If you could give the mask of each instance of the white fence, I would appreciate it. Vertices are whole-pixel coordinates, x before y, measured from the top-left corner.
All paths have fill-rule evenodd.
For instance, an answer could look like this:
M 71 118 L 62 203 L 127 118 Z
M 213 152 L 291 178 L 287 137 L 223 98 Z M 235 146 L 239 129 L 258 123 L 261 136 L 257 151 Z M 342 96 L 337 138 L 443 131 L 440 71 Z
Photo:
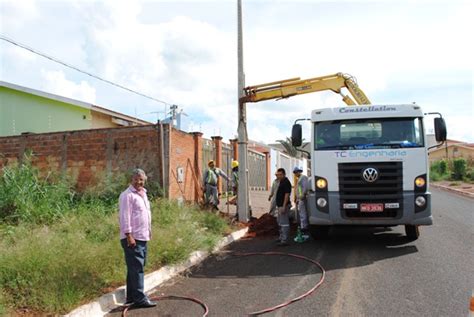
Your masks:
M 293 185 L 293 180 L 292 171 L 295 166 L 301 167 L 303 170 L 303 174 L 308 175 L 310 171 L 308 169 L 308 163 L 307 159 L 303 158 L 297 158 L 291 157 L 287 155 L 276 149 L 272 148 L 270 153 L 271 157 L 271 174 L 273 179 L 276 172 L 278 168 L 284 168 L 286 172 L 288 178 Z

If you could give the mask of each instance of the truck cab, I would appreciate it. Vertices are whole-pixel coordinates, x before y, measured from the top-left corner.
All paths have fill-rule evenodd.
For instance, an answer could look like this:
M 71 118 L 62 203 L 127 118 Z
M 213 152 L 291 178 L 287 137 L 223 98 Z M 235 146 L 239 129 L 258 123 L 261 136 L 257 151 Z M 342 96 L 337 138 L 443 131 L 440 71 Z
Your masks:
M 423 110 L 417 104 L 406 105 L 369 105 L 319 109 L 312 111 L 311 118 L 311 191 L 307 198 L 307 205 L 312 234 L 317 238 L 327 235 L 329 228 L 334 225 L 356 225 L 385 226 L 404 225 L 407 236 L 412 239 L 418 239 L 420 225 L 431 225 L 433 221 L 431 210 L 431 195 L 429 191 L 428 176 L 429 170 Z M 446 128 L 442 118 L 435 118 L 435 130 L 439 142 L 446 140 Z M 292 141 L 297 143 L 301 137 L 301 126 L 295 125 L 293 129 Z

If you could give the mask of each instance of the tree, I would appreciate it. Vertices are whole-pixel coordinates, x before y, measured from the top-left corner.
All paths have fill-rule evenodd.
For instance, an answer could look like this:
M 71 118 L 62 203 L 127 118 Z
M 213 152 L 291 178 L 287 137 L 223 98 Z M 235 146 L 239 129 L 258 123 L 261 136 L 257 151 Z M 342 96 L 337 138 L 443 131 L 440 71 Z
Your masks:
M 284 148 L 285 152 L 289 155 L 293 157 L 301 157 L 301 152 L 300 152 L 292 145 L 292 141 L 290 137 L 286 137 L 286 139 L 284 140 L 277 140 Z M 304 140 L 303 141 L 304 143 Z

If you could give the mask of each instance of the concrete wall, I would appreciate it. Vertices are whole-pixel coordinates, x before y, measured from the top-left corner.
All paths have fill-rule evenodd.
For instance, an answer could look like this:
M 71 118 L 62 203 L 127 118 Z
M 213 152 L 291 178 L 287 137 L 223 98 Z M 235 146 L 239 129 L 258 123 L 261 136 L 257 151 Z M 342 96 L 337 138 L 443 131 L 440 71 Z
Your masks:
M 87 129 L 91 127 L 91 113 L 89 109 L 22 92 L 5 87 L 0 87 L 0 136 L 17 135 L 26 132 L 40 133 L 69 130 Z
M 44 133 L 71 130 L 94 129 L 105 128 L 122 127 L 122 125 L 112 121 L 112 116 L 106 113 L 102 113 L 87 105 L 80 106 L 43 97 L 13 89 L 6 87 L 0 86 L 0 136 L 19 135 L 26 132 L 37 133 Z
M 465 146 L 461 145 L 453 145 L 455 144 L 447 146 L 447 157 L 446 154 L 446 146 L 441 146 L 440 148 L 431 150 L 429 154 L 429 161 L 432 162 L 437 161 L 443 159 L 449 159 L 449 160 L 457 158 L 463 158 L 467 160 L 474 160 L 474 147 Z
M 92 117 L 91 123 L 91 127 L 92 129 L 105 128 L 119 127 L 119 125 L 115 123 L 112 122 L 111 117 L 111 116 L 95 111 L 91 111 Z
M 295 158 L 288 155 L 282 152 L 277 149 L 272 148 L 270 154 L 271 160 L 270 173 L 272 181 L 275 177 L 275 174 L 278 168 L 284 168 L 286 172 L 286 175 L 292 184 L 294 183 L 294 179 L 292 171 L 295 166 L 302 167 L 304 175 L 310 176 L 310 172 L 308 164 L 308 160 L 305 158 Z

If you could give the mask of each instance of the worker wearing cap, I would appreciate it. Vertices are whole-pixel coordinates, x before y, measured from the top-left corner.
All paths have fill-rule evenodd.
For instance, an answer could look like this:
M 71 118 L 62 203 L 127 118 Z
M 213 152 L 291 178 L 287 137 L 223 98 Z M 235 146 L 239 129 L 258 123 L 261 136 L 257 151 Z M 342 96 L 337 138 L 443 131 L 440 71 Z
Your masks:
M 232 176 L 231 174 L 232 180 L 232 189 L 234 193 L 237 193 L 238 191 L 239 177 L 239 162 L 235 160 L 234 159 L 231 163 L 232 171 Z
M 231 198 L 228 202 L 228 204 L 236 205 L 238 189 L 239 181 L 239 174 L 238 176 L 239 169 L 239 165 L 238 161 L 234 160 L 231 163 L 232 170 L 231 179 L 232 189 L 233 195 Z
M 308 191 L 308 178 L 306 175 L 302 174 L 303 170 L 301 167 L 295 167 L 293 170 L 294 175 L 298 178 L 296 189 L 296 203 L 300 222 L 299 225 L 301 230 L 303 234 L 304 239 L 309 239 L 308 230 L 309 225 L 308 220 L 308 215 L 306 205 L 306 199 Z
M 232 188 L 234 195 L 229 201 L 228 203 L 230 204 L 237 205 L 238 192 L 239 182 L 239 163 L 236 159 L 231 162 L 232 172 L 231 176 L 232 182 Z M 249 198 L 249 208 L 248 206 L 249 215 L 252 219 L 252 209 L 250 200 L 250 196 Z M 238 220 L 238 210 L 236 210 L 235 219 Z
M 214 160 L 210 160 L 208 163 L 208 168 L 204 174 L 203 179 L 205 195 L 205 201 L 207 205 L 212 205 L 214 209 L 218 210 L 218 206 L 219 202 L 218 197 L 218 188 L 217 186 L 218 182 L 218 178 L 221 177 L 229 181 L 228 176 L 220 169 L 215 166 Z

